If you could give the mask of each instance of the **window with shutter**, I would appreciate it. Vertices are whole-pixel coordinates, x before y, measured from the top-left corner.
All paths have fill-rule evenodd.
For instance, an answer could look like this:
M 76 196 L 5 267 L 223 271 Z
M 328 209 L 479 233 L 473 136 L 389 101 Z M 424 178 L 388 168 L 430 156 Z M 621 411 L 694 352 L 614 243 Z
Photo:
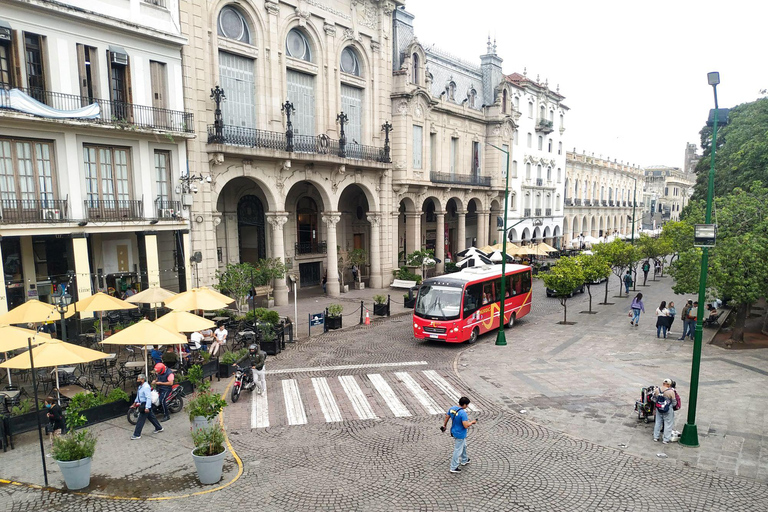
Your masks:
M 314 83 L 314 76 L 289 69 L 286 73 L 287 77 L 287 88 L 288 98 L 295 107 L 295 112 L 292 120 L 294 133 L 299 136 L 315 136 L 315 106 Z
M 219 69 L 220 83 L 225 92 L 226 100 L 222 102 L 222 114 L 225 126 L 252 128 L 256 128 L 256 109 L 254 101 L 255 93 L 254 60 L 242 57 L 227 52 L 219 51 Z
M 342 111 L 348 116 L 348 123 L 345 127 L 345 131 L 347 138 L 347 150 L 354 150 L 353 145 L 362 143 L 362 101 L 363 93 L 362 89 L 342 84 L 341 91 Z
M 422 159 L 423 137 L 423 127 L 415 125 L 413 127 L 413 169 L 422 169 Z

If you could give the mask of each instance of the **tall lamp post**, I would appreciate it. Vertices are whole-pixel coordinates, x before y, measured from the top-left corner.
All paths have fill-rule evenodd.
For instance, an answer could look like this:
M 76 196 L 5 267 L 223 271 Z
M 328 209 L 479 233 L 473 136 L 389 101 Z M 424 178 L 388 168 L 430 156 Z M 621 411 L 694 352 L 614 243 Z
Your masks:
M 636 243 L 635 242 L 635 222 L 636 200 L 637 178 L 632 178 L 634 181 L 633 202 L 632 215 L 632 244 Z
M 56 310 L 60 315 L 61 317 L 61 341 L 66 342 L 67 340 L 67 336 L 65 315 L 68 311 L 68 307 L 71 302 L 72 298 L 69 294 L 65 293 L 60 296 L 59 301 L 55 304 Z
M 704 246 L 702 252 L 697 317 L 695 331 L 692 361 L 688 415 L 679 443 L 684 446 L 699 447 L 696 421 L 696 411 L 701 355 L 704 308 L 706 297 L 706 289 L 708 265 L 708 247 Z M 709 84 L 713 87 L 715 105 L 712 141 L 711 162 L 708 183 L 705 220 L 705 224 L 711 224 L 712 205 L 713 199 L 718 118 L 718 106 L 716 86 L 720 83 L 719 72 L 711 72 L 707 74 Z
M 507 344 L 504 329 L 505 319 L 504 315 L 505 311 L 505 274 L 507 255 L 506 251 L 507 241 L 507 221 L 508 199 L 509 192 L 508 188 L 509 184 L 509 165 L 510 155 L 508 151 L 489 143 L 486 144 L 500 151 L 506 155 L 505 193 L 504 206 L 504 237 L 502 249 L 503 256 L 502 261 L 501 286 L 500 295 L 501 299 L 500 304 L 500 323 L 495 344 L 498 346 L 506 346 Z

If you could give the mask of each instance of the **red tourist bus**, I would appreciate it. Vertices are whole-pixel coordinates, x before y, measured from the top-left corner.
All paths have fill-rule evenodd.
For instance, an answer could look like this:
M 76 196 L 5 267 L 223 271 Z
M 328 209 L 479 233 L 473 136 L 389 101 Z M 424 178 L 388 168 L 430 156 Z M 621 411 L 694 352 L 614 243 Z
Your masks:
M 458 272 L 424 280 L 419 291 L 413 314 L 414 334 L 417 339 L 437 339 L 455 343 L 465 342 L 474 343 L 480 335 L 499 327 L 501 282 L 501 265 L 486 265 L 466 269 Z M 505 324 L 511 327 L 517 319 L 529 314 L 531 307 L 531 266 L 506 264 L 506 280 Z

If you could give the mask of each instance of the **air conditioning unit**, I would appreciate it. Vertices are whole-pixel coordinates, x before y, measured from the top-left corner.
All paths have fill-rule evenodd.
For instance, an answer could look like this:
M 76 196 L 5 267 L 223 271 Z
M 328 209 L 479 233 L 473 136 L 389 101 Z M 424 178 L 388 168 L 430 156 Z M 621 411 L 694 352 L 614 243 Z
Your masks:
M 62 216 L 61 215 L 61 211 L 58 209 L 53 209 L 50 208 L 46 209 L 41 209 L 41 219 L 51 221 L 56 220 L 61 220 Z
M 159 218 L 166 219 L 176 218 L 177 215 L 174 209 L 161 209 L 159 212 Z
M 110 52 L 111 58 L 111 62 L 114 64 L 126 66 L 128 65 L 128 55 L 123 53 Z

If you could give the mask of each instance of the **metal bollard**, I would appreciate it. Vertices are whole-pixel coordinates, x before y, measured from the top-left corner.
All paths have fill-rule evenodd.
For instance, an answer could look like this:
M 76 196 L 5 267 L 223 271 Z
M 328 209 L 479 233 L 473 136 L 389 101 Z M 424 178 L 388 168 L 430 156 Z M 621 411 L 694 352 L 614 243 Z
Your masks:
M 364 301 L 361 300 L 360 315 L 360 319 L 359 324 L 363 324 L 364 322 Z
M 390 315 L 391 299 L 391 298 L 389 294 L 387 296 L 387 317 L 391 316 Z

